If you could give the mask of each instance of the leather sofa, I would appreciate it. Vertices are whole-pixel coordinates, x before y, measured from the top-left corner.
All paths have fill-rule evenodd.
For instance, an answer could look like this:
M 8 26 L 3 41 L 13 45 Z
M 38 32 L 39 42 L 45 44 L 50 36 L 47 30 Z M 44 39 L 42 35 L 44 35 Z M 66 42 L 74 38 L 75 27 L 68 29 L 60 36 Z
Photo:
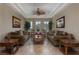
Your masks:
M 20 39 L 18 40 L 19 46 L 20 46 L 24 45 L 25 41 L 24 35 L 23 37 L 20 32 L 21 31 L 14 31 L 16 32 L 11 32 L 6 35 L 5 38 L 6 39 Z
M 69 39 L 67 40 L 75 39 L 73 34 L 68 33 L 63 31 L 59 31 L 57 30 L 55 31 L 50 32 L 52 33 L 48 33 L 47 37 L 50 42 L 55 46 L 58 46 L 59 44 L 59 39 Z

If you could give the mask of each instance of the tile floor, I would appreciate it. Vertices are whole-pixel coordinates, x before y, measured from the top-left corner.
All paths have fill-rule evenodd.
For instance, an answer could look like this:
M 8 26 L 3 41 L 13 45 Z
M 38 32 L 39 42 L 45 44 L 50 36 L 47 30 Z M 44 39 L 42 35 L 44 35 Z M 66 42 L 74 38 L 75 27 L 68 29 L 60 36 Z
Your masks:
M 38 45 L 34 44 L 33 43 L 31 37 L 25 44 L 24 46 L 20 47 L 20 48 L 16 53 L 15 55 L 63 55 L 63 54 L 58 48 L 53 46 L 47 39 L 45 39 L 44 44 L 36 44 Z

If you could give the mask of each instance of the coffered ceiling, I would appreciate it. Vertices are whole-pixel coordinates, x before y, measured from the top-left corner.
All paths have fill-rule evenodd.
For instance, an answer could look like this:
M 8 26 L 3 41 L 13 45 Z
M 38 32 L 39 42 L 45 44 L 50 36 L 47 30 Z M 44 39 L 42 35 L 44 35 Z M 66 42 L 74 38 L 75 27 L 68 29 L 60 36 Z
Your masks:
M 17 11 L 26 18 L 29 18 L 34 16 L 34 12 L 38 11 L 37 10 L 37 8 L 39 8 L 45 12 L 45 15 L 43 16 L 50 18 L 51 17 L 57 12 L 61 9 L 63 9 L 61 8 L 67 5 L 68 4 L 60 3 L 9 3 L 11 4 L 7 4 Z

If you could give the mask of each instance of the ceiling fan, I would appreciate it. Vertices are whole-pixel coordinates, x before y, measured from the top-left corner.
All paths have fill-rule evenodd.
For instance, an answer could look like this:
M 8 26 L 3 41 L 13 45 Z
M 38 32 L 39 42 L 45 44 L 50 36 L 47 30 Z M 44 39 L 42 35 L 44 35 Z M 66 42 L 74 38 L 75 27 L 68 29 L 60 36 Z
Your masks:
M 35 13 L 37 15 L 44 15 L 46 13 L 44 11 L 39 8 L 38 7 Z

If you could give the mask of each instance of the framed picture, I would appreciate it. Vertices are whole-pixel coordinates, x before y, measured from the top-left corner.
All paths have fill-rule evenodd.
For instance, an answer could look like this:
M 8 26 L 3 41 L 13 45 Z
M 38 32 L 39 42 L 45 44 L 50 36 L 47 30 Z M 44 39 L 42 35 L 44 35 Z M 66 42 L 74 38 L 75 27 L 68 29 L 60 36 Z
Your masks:
M 61 17 L 60 18 L 56 20 L 56 28 L 65 28 L 65 16 Z
M 21 26 L 21 20 L 18 18 L 14 16 L 12 16 L 12 27 L 15 28 L 20 28 Z

